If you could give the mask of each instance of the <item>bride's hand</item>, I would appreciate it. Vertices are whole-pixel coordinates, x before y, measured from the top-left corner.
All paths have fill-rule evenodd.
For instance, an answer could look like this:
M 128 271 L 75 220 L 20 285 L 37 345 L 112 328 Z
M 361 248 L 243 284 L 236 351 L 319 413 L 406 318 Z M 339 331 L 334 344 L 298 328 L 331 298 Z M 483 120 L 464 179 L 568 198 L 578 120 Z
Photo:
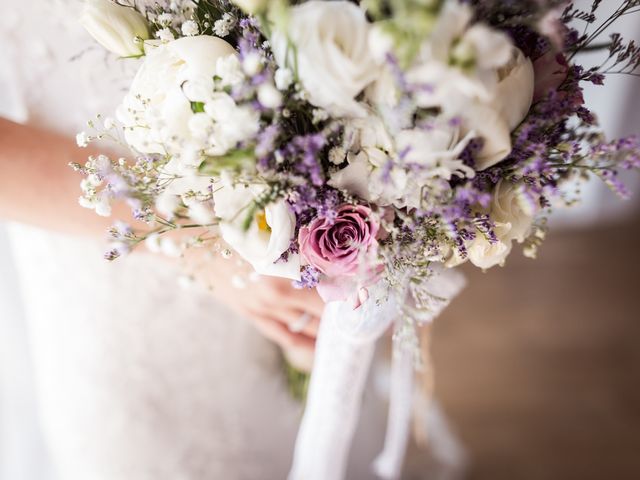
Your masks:
M 251 280 L 251 267 L 236 257 L 229 259 L 208 255 L 200 249 L 192 249 L 185 254 L 186 269 L 199 282 L 209 288 L 216 299 L 232 310 L 249 319 L 262 334 L 280 346 L 293 365 L 302 369 L 309 369 L 312 361 L 319 321 L 325 305 L 314 290 L 300 290 L 293 288 L 291 280 L 264 276 Z M 240 281 L 233 282 L 234 277 Z M 244 284 L 240 289 L 238 283 Z

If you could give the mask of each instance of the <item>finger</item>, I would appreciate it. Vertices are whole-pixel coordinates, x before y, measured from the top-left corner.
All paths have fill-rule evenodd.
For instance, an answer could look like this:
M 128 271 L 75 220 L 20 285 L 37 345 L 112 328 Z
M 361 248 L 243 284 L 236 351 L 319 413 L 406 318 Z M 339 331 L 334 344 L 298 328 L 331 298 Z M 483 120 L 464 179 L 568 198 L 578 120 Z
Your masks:
M 325 305 L 315 289 L 294 289 L 291 282 L 283 279 L 271 277 L 262 279 L 264 288 L 258 288 L 255 293 L 257 301 L 263 304 L 265 308 L 270 310 L 284 307 L 310 313 L 314 316 L 321 317 L 323 313 Z
M 292 294 L 288 296 L 287 301 L 290 306 L 298 310 L 306 311 L 316 317 L 321 318 L 324 311 L 325 304 L 318 294 L 315 289 L 306 289 L 302 290 L 293 290 Z
M 304 310 L 286 308 L 282 308 L 270 314 L 272 317 L 284 323 L 287 328 L 295 333 L 301 333 L 314 338 L 317 336 L 320 318 Z M 297 327 L 301 325 L 303 323 L 300 330 L 296 330 Z
M 289 330 L 287 326 L 275 319 L 262 316 L 258 314 L 251 314 L 251 319 L 258 330 L 268 338 L 283 348 L 305 349 L 313 351 L 315 348 L 315 339 L 300 333 L 294 333 Z

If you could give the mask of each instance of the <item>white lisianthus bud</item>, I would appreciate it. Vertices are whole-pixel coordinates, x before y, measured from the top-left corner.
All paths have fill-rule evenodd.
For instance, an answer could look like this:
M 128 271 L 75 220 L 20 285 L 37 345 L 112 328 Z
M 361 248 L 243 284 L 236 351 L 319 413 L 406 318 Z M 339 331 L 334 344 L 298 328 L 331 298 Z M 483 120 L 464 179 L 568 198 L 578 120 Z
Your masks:
M 120 5 L 108 0 L 86 0 L 80 22 L 92 37 L 106 49 L 122 57 L 138 56 L 144 54 L 143 41 L 149 38 L 149 32 L 145 18 L 133 8 Z
M 268 0 L 233 0 L 231 1 L 244 11 L 248 13 L 253 14 L 258 13 L 266 9 L 268 4 Z

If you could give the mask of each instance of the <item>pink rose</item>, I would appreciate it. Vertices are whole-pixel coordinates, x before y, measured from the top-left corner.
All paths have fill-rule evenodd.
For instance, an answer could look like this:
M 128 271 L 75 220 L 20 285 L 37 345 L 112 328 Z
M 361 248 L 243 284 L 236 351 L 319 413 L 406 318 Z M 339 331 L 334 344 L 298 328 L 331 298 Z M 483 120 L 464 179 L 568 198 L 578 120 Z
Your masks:
M 533 62 L 534 67 L 535 79 L 534 101 L 538 101 L 546 97 L 550 92 L 555 91 L 564 83 L 568 75 L 569 67 L 563 54 L 556 52 L 552 49 Z
M 377 269 L 363 263 L 374 259 L 378 244 L 376 237 L 380 229 L 379 221 L 368 207 L 360 205 L 341 205 L 337 211 L 337 216 L 333 222 L 326 219 L 317 219 L 301 229 L 298 237 L 300 252 L 304 260 L 328 277 L 322 280 L 318 288 L 319 293 L 326 301 L 343 300 L 375 280 Z
M 368 207 L 360 205 L 342 205 L 337 210 L 337 216 L 333 223 L 326 219 L 316 219 L 299 231 L 299 239 L 300 252 L 305 260 L 311 265 L 329 277 L 346 276 L 351 276 L 358 273 L 361 260 L 377 248 L 376 236 L 379 229 L 379 223 Z

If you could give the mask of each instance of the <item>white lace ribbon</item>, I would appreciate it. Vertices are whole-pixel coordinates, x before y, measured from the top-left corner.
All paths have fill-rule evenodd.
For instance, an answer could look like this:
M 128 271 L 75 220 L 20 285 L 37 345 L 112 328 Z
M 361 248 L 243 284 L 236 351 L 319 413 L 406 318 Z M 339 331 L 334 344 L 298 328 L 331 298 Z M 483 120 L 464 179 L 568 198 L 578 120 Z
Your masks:
M 319 329 L 316 347 L 316 355 L 304 415 L 297 438 L 289 480 L 342 480 L 345 474 L 351 442 L 358 422 L 362 395 L 375 348 L 375 343 L 400 315 L 402 306 L 394 296 L 388 296 L 388 290 L 381 284 L 369 288 L 369 298 L 355 311 L 351 302 L 334 302 L 327 304 Z M 372 467 L 381 478 L 392 480 L 399 478 L 409 436 L 413 385 L 413 358 L 410 352 L 399 349 L 393 359 L 390 398 L 390 409 L 384 449 Z M 432 320 L 465 285 L 462 276 L 456 272 L 446 271 L 434 281 L 433 295 L 442 299 L 433 305 L 423 320 Z
M 399 349 L 394 354 L 392 359 L 390 383 L 390 399 L 388 419 L 384 448 L 373 464 L 373 470 L 378 477 L 385 480 L 397 480 L 400 476 L 406 452 L 411 422 L 411 410 L 414 382 L 414 358 L 410 351 Z

